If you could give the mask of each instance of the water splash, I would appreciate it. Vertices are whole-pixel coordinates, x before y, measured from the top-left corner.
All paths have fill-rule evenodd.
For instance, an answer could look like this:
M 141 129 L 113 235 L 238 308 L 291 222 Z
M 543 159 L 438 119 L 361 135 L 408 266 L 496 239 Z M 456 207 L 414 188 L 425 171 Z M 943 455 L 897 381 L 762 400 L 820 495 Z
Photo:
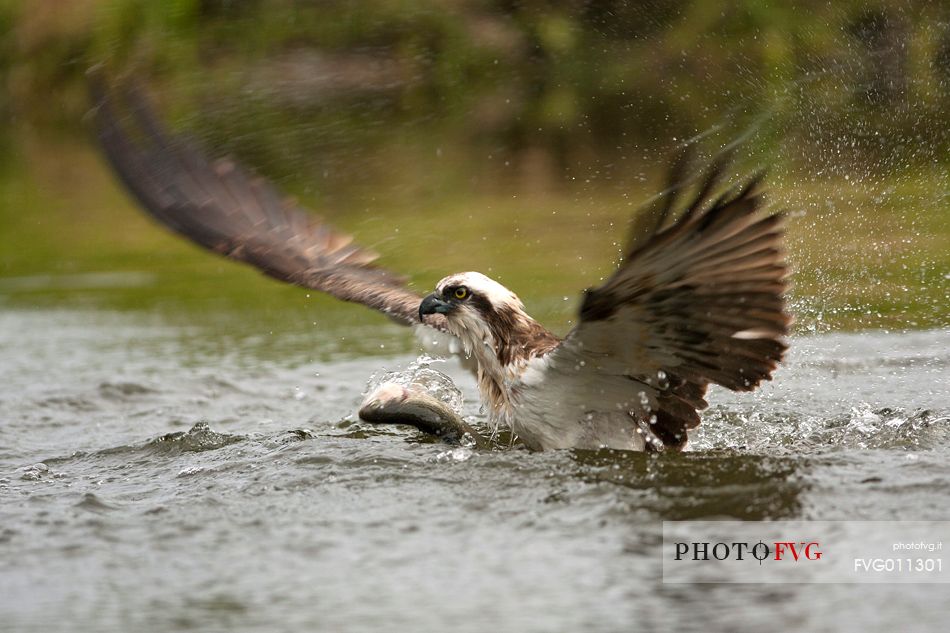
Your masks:
M 778 454 L 855 449 L 930 450 L 946 445 L 950 438 L 950 416 L 926 409 L 907 410 L 899 408 L 875 407 L 868 404 L 861 404 L 851 408 L 848 412 L 824 416 L 770 411 L 739 412 L 726 407 L 717 407 L 708 411 L 701 426 L 691 435 L 689 449 L 695 451 L 734 449 L 752 452 Z
M 246 436 L 221 433 L 213 431 L 206 422 L 197 422 L 188 432 L 175 432 L 164 435 L 148 442 L 146 446 L 164 452 L 199 452 L 219 449 L 231 444 L 245 440 Z
M 467 461 L 473 457 L 475 453 L 471 447 L 465 446 L 460 446 L 438 453 L 433 460 L 437 463 L 457 463 Z
M 385 383 L 391 383 L 405 387 L 413 386 L 420 389 L 449 406 L 455 413 L 461 415 L 464 402 L 462 393 L 449 376 L 428 366 L 434 362 L 445 362 L 439 359 L 423 354 L 404 369 L 375 374 L 371 377 L 363 394 L 364 398 Z

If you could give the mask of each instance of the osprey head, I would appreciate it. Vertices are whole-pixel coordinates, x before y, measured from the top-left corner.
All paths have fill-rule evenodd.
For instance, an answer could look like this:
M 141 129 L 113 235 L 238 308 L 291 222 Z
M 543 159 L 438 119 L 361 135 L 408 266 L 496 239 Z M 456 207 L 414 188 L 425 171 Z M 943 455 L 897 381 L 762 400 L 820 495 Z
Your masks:
M 556 347 L 559 340 L 527 315 L 519 298 L 507 288 L 478 272 L 466 272 L 445 277 L 436 285 L 436 291 L 424 298 L 419 307 L 420 320 L 424 320 L 425 315 L 442 314 L 445 318 L 445 329 L 459 339 L 467 356 L 474 356 L 477 362 L 479 390 L 493 417 L 500 420 L 511 413 L 511 393 L 507 385 L 513 372 L 523 369 L 527 361 Z
M 497 282 L 480 273 L 468 272 L 448 276 L 437 284 L 434 292 L 425 298 L 419 305 L 419 320 L 423 321 L 426 314 L 444 314 L 449 330 L 458 337 L 480 339 L 487 342 L 488 335 L 495 326 L 521 316 L 528 317 L 524 313 L 524 306 L 515 294 Z
M 418 308 L 421 321 L 425 315 L 438 313 L 446 315 L 451 329 L 482 329 L 480 328 L 466 328 L 466 325 L 485 325 L 498 315 L 509 314 L 523 314 L 525 308 L 517 296 L 499 283 L 478 272 L 466 272 L 449 276 L 438 282 L 435 292 L 425 297 Z

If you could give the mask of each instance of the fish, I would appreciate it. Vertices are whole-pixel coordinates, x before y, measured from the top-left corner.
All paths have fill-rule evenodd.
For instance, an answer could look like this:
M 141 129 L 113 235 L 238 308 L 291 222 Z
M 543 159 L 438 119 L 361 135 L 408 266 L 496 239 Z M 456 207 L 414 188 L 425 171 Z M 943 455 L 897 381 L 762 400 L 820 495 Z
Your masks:
M 431 395 L 424 386 L 417 383 L 404 385 L 393 382 L 384 382 L 371 391 L 365 398 L 358 411 L 358 415 L 361 420 L 374 424 L 399 424 L 412 426 L 427 434 L 431 435 L 451 444 L 468 444 L 480 449 L 489 449 L 492 443 L 470 425 L 445 402 Z

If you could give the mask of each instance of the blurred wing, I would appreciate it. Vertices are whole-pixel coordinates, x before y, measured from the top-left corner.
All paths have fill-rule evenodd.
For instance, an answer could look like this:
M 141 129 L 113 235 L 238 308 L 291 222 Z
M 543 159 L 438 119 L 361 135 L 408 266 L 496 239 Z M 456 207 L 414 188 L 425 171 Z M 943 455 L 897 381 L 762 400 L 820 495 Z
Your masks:
M 352 244 L 352 240 L 284 197 L 266 180 L 255 176 L 228 159 L 210 161 L 187 139 L 170 136 L 153 114 L 145 99 L 134 89 L 117 90 L 129 115 L 120 120 L 113 99 L 99 78 L 92 77 L 92 90 L 96 105 L 93 115 L 98 139 L 112 168 L 146 211 L 165 226 L 216 253 L 252 265 L 271 277 L 374 308 L 403 324 L 420 324 L 418 309 L 422 297 L 407 288 L 404 279 L 374 265 L 377 254 Z M 444 330 L 443 316 L 433 315 L 424 324 Z
M 758 177 L 713 199 L 726 165 L 725 158 L 712 167 L 677 219 L 666 222 L 686 186 L 679 181 L 682 166 L 673 169 L 674 182 L 657 203 L 638 217 L 625 260 L 602 286 L 586 291 L 578 324 L 547 360 L 542 376 L 532 382 L 530 390 L 545 390 L 555 397 L 587 410 L 628 411 L 649 438 L 671 447 L 682 447 L 686 441 L 686 430 L 699 424 L 698 410 L 707 406 L 704 396 L 709 382 L 740 391 L 753 390 L 761 381 L 770 379 L 787 347 L 783 341 L 792 319 L 785 311 L 787 266 L 782 246 L 784 216 L 763 213 Z

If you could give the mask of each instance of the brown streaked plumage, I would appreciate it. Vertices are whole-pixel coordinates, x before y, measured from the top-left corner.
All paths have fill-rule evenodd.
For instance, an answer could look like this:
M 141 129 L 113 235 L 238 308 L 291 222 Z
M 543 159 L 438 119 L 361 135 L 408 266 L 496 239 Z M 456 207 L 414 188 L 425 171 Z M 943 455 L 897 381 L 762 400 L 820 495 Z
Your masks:
M 377 254 L 354 245 L 350 236 L 339 232 L 282 195 L 267 181 L 251 174 L 230 159 L 208 160 L 189 140 L 169 135 L 154 116 L 144 98 L 129 85 L 116 91 L 128 114 L 120 118 L 115 99 L 95 75 L 91 83 L 96 106 L 93 115 L 98 140 L 113 169 L 146 211 L 163 224 L 209 250 L 256 267 L 269 276 L 307 288 L 322 291 L 340 299 L 360 303 L 376 309 L 405 324 L 419 324 L 418 307 L 421 297 L 406 287 L 404 279 L 374 265 Z M 442 317 L 427 318 L 427 324 L 444 330 Z
M 765 213 L 757 177 L 716 197 L 726 173 L 728 157 L 719 158 L 701 180 L 686 178 L 688 160 L 683 156 L 674 166 L 670 188 L 634 220 L 625 259 L 605 283 L 585 292 L 578 325 L 562 340 L 530 317 L 516 294 L 477 272 L 446 276 L 425 299 L 408 289 L 403 279 L 374 265 L 377 256 L 283 197 L 269 184 L 228 159 L 209 161 L 189 140 L 167 134 L 135 89 L 108 90 L 94 76 L 95 126 L 104 153 L 123 182 L 148 212 L 166 226 L 214 252 L 253 265 L 272 277 L 372 307 L 407 325 L 427 325 L 426 341 L 444 335 L 474 363 L 481 397 L 493 421 L 508 424 L 530 449 L 562 448 L 681 449 L 687 442 L 687 430 L 698 426 L 708 384 L 715 383 L 736 391 L 749 391 L 771 376 L 785 353 L 790 316 L 785 312 L 786 266 L 782 245 L 784 216 Z
M 709 382 L 737 391 L 749 391 L 770 378 L 784 355 L 791 317 L 785 312 L 784 295 L 788 270 L 783 249 L 784 215 L 764 213 L 759 175 L 717 197 L 712 197 L 727 165 L 724 160 L 714 164 L 679 217 L 668 219 L 684 186 L 675 180 L 660 203 L 637 219 L 624 262 L 602 286 L 585 292 L 578 325 L 552 355 L 552 365 L 575 363 L 598 367 L 602 374 L 629 379 L 628 389 L 647 405 L 633 408 L 633 417 L 640 417 L 642 435 L 670 449 L 685 446 L 688 430 L 701 422 L 697 411 L 707 406 L 704 396 Z

